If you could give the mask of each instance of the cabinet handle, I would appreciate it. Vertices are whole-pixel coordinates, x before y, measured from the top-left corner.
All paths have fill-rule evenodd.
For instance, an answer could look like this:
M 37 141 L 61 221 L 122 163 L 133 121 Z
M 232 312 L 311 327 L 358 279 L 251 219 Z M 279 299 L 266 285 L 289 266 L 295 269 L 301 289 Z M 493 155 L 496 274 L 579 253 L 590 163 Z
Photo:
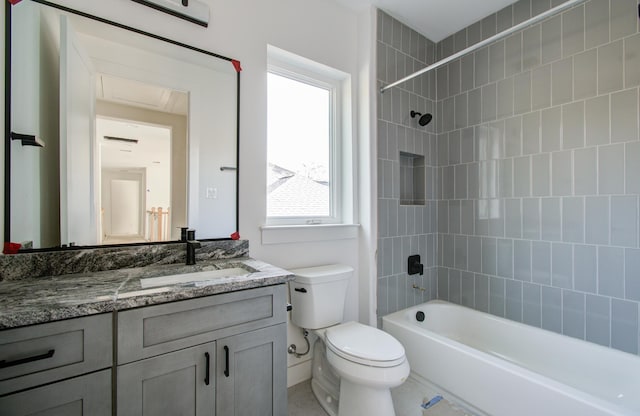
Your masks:
M 55 353 L 55 349 L 51 349 L 47 352 L 39 355 L 20 359 L 12 361 L 0 360 L 0 368 L 5 368 L 23 364 L 53 357 L 54 353 Z
M 224 373 L 225 377 L 229 377 L 230 374 L 229 369 L 229 350 L 228 346 L 224 346 L 225 356 L 225 368 Z
M 206 364 L 206 368 L 205 379 L 204 381 L 207 386 L 210 384 L 210 354 L 207 352 L 205 352 Z

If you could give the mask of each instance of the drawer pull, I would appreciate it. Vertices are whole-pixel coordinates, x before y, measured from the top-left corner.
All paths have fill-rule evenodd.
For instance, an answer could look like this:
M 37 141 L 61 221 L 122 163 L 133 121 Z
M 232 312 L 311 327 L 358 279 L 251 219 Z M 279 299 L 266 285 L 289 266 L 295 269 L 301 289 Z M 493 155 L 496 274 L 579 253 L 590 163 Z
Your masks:
M 225 354 L 225 368 L 224 373 L 225 377 L 229 377 L 230 374 L 229 369 L 229 348 L 228 346 L 224 346 Z
M 12 361 L 0 360 L 0 368 L 5 368 L 14 366 L 28 363 L 53 357 L 54 353 L 55 353 L 55 349 L 51 349 L 47 352 L 39 355 L 20 359 Z
M 209 385 L 210 383 L 210 354 L 207 352 L 205 352 L 206 364 L 206 369 L 205 380 L 205 385 Z

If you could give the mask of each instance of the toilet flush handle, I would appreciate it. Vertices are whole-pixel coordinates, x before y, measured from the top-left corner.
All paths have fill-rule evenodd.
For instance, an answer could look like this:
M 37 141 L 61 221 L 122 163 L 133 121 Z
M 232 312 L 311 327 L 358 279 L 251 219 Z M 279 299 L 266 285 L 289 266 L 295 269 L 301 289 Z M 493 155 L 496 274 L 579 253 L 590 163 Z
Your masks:
M 304 288 L 295 288 L 293 289 L 297 292 L 303 293 L 307 293 L 307 290 Z

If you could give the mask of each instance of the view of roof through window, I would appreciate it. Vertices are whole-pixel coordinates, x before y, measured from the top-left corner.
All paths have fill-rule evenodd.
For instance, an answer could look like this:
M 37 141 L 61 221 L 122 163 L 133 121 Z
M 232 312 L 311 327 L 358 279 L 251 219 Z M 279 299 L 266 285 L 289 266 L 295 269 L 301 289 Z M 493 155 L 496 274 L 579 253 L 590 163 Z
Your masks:
M 331 93 L 329 89 L 313 85 L 273 73 L 268 73 L 268 145 L 267 158 L 268 162 L 267 183 L 267 217 L 314 217 L 331 215 L 330 198 L 330 171 Z

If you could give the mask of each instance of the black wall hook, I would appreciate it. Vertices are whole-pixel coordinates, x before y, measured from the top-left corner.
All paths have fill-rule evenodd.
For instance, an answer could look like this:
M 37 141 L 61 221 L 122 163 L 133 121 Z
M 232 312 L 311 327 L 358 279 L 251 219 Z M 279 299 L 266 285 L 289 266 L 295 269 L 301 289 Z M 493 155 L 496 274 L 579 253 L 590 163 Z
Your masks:
M 12 132 L 11 131 L 10 136 L 12 140 L 20 140 L 23 146 L 29 146 L 44 147 L 45 143 L 41 139 L 34 135 L 29 135 Z

